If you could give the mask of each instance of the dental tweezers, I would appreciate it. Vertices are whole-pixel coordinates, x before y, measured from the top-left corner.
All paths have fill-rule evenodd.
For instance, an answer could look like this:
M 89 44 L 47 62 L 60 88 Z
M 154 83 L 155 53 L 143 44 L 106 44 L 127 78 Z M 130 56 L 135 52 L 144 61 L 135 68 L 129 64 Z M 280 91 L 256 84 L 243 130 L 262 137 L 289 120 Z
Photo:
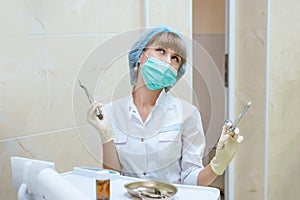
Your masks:
M 236 119 L 233 124 L 229 129 L 228 131 L 231 132 L 236 128 L 239 122 L 245 114 L 246 112 L 249 108 L 252 102 L 250 100 L 245 107 L 243 109 Z
M 90 103 L 92 104 L 94 101 L 93 97 L 92 97 L 86 87 L 82 84 L 80 80 L 79 79 L 79 84 L 82 89 L 84 90 L 87 97 Z M 96 108 L 95 113 L 101 121 L 103 118 L 103 116 L 100 110 L 98 109 L 100 108 Z

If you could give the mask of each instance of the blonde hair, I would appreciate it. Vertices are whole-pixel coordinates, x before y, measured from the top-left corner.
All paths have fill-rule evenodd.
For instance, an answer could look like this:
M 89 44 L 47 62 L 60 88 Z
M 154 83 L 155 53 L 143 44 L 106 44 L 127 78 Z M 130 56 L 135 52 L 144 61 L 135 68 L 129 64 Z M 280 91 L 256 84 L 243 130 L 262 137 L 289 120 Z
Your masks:
M 176 33 L 170 32 L 161 32 L 152 37 L 152 38 L 148 43 L 146 47 L 150 46 L 153 44 L 157 44 L 163 46 L 161 47 L 172 49 L 177 54 L 181 57 L 182 61 L 181 61 L 184 66 L 186 62 L 186 47 L 183 41 Z

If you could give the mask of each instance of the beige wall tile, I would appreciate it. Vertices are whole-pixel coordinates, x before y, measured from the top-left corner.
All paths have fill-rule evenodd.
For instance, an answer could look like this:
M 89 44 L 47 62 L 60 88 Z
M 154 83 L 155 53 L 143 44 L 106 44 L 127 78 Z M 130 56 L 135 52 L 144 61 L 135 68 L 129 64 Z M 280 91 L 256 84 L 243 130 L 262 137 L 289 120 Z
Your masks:
M 190 1 L 183 0 L 179 0 L 174 3 L 174 1 L 170 0 L 164 1 L 156 0 L 152 0 L 150 1 L 149 2 L 149 22 L 150 26 L 165 25 L 169 26 L 180 32 L 184 32 L 189 33 L 191 28 L 190 25 L 190 17 L 189 13 L 191 13 L 190 8 Z
M 270 79 L 269 94 L 270 98 L 269 107 L 269 147 L 268 170 L 268 199 L 276 200 L 283 199 L 297 199 L 300 195 L 300 175 L 299 171 L 300 165 L 300 160 L 296 158 L 300 148 L 296 142 L 300 140 L 299 127 L 299 114 L 300 106 L 299 102 L 300 96 L 299 90 L 300 80 L 300 61 L 299 57 L 300 49 L 299 45 L 300 41 L 299 37 L 300 29 L 299 16 L 300 2 L 291 0 L 285 2 L 275 1 L 271 3 L 270 22 Z
M 113 0 L 108 1 L 106 0 L 101 0 L 96 2 L 96 14 L 97 12 L 96 20 L 97 18 L 96 27 L 97 33 L 107 33 L 111 32 L 115 33 L 127 31 L 130 31 L 134 29 L 139 28 L 143 25 L 143 8 L 142 1 L 130 0 L 123 1 Z
M 251 29 L 266 29 L 266 1 L 254 0 L 252 1 L 236 1 L 236 22 L 238 25 L 238 29 L 244 29 L 248 30 Z
M 15 35 L 43 34 L 45 30 L 43 23 L 44 19 L 44 1 L 36 1 L 33 3 L 29 0 L 24 1 L 10 1 L 2 2 L 2 5 L 0 9 L 1 16 L 0 19 L 0 23 L 6 28 L 2 28 L 1 34 Z
M 97 98 L 102 100 L 107 103 L 113 100 L 115 100 L 129 95 L 131 92 L 130 78 L 129 71 L 127 55 L 127 52 L 125 55 L 121 55 L 114 60 L 112 62 L 103 72 L 99 78 L 99 81 L 96 88 Z
M 78 98 L 74 96 L 74 89 L 79 87 L 77 77 L 82 67 L 82 64 L 91 51 L 96 47 L 96 37 L 86 36 L 87 37 L 49 37 L 45 38 L 47 45 L 47 63 L 48 77 L 47 75 L 48 85 L 49 110 L 50 126 L 51 130 L 63 129 L 75 126 L 73 117 L 74 113 L 73 108 L 73 98 Z M 80 94 L 84 103 L 88 101 L 82 90 Z M 84 112 L 84 116 L 86 116 L 86 112 Z
M 62 130 L 58 132 L 51 134 L 51 144 L 53 159 L 56 165 L 56 170 L 61 173 L 64 172 L 71 171 L 74 167 L 78 166 L 95 167 L 102 167 L 101 161 L 102 159 L 102 152 L 101 154 L 102 149 L 99 137 L 97 133 L 91 126 L 86 126 L 88 127 L 83 127 L 76 129 Z
M 2 116 L 0 122 L 2 128 L 1 132 L 0 139 L 41 132 L 48 130 L 47 93 L 47 73 L 44 61 L 45 60 L 44 45 L 43 41 L 38 38 L 33 38 L 22 36 L 17 36 L 17 37 L 9 35 L 5 37 L 3 44 L 9 48 L 0 47 L 2 58 L 0 62 L 1 66 L 0 80 L 1 84 L 1 104 L 2 110 L 0 114 Z
M 45 29 L 45 34 L 94 34 L 96 30 L 96 22 L 97 20 L 96 15 L 95 2 L 94 0 L 88 1 L 70 1 L 72 0 L 62 1 L 57 0 L 55 1 L 45 1 L 45 22 L 43 22 Z
M 244 119 L 240 122 L 241 133 L 245 138 L 240 147 L 235 160 L 235 199 L 263 199 L 264 191 L 264 176 L 265 142 L 264 138 L 265 122 L 265 110 L 266 68 L 266 43 L 265 34 L 266 20 L 265 13 L 266 7 L 265 2 L 258 1 L 252 2 L 238 1 L 236 7 L 236 41 L 235 86 L 235 111 L 237 116 L 243 107 L 248 101 L 252 101 L 252 105 Z

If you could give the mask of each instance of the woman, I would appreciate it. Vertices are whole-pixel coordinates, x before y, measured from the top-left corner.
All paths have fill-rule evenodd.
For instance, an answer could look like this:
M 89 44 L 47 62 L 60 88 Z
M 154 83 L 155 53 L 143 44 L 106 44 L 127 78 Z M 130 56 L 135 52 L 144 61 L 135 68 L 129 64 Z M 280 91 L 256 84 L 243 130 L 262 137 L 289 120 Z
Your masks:
M 186 55 L 186 46 L 181 35 L 168 27 L 163 26 L 146 30 L 132 47 L 129 53 L 129 63 L 132 92 L 129 96 L 112 102 L 106 105 L 95 103 L 88 112 L 88 122 L 98 130 L 103 144 L 103 159 L 105 167 L 119 171 L 124 175 L 172 183 L 176 183 L 207 186 L 219 175 L 223 174 L 228 164 L 232 159 L 243 137 L 237 134 L 240 130 L 236 129 L 232 132 L 227 132 L 232 123 L 228 122 L 224 125 L 218 146 L 216 155 L 205 168 L 202 163 L 202 156 L 205 146 L 205 141 L 200 114 L 194 106 L 167 93 L 185 73 Z M 103 120 L 99 120 L 95 113 L 97 107 L 103 112 Z

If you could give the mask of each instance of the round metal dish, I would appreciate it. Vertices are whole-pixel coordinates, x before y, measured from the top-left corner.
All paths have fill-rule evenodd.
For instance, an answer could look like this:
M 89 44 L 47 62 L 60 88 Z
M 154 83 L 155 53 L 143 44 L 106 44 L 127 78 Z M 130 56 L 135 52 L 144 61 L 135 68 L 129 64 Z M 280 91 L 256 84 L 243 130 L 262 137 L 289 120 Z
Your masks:
M 124 186 L 127 190 L 130 195 L 141 198 L 142 199 L 172 199 L 172 198 L 177 192 L 177 188 L 173 185 L 161 182 L 153 181 L 141 181 L 139 182 L 134 182 L 126 184 Z

